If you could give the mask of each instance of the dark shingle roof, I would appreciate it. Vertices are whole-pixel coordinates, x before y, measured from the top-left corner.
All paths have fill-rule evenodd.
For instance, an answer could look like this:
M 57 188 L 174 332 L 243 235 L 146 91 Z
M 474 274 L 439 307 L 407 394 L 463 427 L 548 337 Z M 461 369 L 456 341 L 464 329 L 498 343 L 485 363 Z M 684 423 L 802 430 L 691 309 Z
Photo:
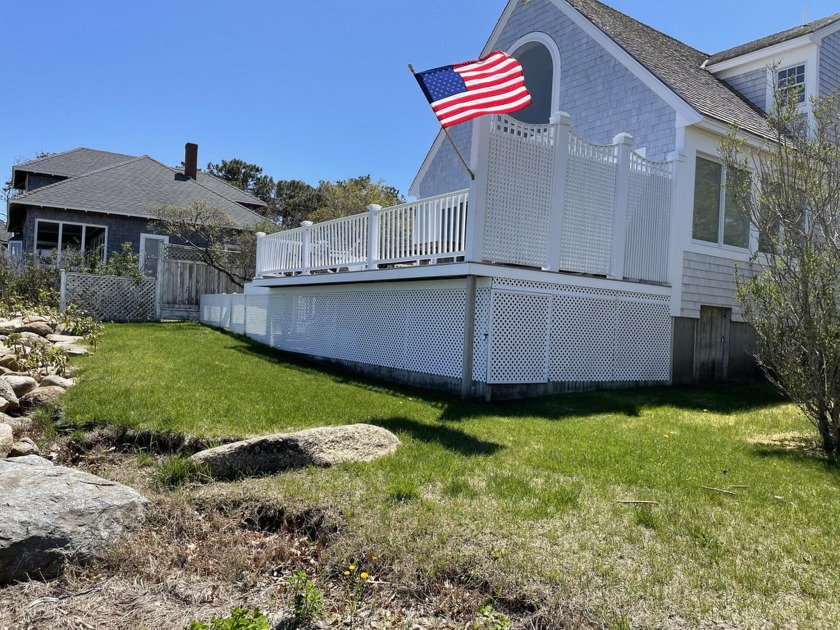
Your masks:
M 124 215 L 150 219 L 155 217 L 155 210 L 165 205 L 183 206 L 195 200 L 204 201 L 208 206 L 218 208 L 229 214 L 240 227 L 254 225 L 261 221 L 262 217 L 201 183 L 197 182 L 147 156 L 142 156 L 77 177 L 69 179 L 16 196 L 10 203 L 10 207 L 27 205 L 53 207 Z
M 47 156 L 15 165 L 12 170 L 67 177 L 76 177 L 131 160 L 138 156 L 133 156 L 102 151 L 80 147 L 72 150 Z
M 202 171 L 198 171 L 197 176 L 198 183 L 226 198 L 244 205 L 262 207 L 268 205 L 260 199 L 248 193 L 220 178 L 208 173 Z M 177 169 L 173 169 L 176 173 L 183 174 L 183 167 Z
M 716 53 L 709 58 L 707 64 L 711 65 L 724 61 L 778 44 L 795 39 L 801 36 L 813 33 L 840 20 L 840 12 L 836 14 L 793 28 L 774 34 Z
M 596 0 L 565 0 L 699 112 L 704 115 L 728 124 L 734 124 L 747 131 L 764 136 L 768 135 L 763 113 L 702 67 L 708 55 L 654 29 Z

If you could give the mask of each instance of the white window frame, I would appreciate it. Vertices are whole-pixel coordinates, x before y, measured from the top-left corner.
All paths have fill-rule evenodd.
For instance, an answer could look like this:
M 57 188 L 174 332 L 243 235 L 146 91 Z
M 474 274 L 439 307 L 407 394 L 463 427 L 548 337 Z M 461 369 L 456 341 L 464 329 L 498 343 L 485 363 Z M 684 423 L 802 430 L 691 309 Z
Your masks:
M 808 79 L 807 75 L 808 67 L 807 63 L 802 62 L 776 69 L 774 83 L 775 89 L 782 93 L 787 93 L 797 88 L 801 88 L 798 95 L 797 108 L 801 108 L 808 102 L 807 93 Z M 802 67 L 802 81 L 791 84 L 787 82 L 782 86 L 781 73 L 787 73 L 793 70 L 795 75 L 798 74 L 797 70 Z
M 7 246 L 7 250 L 10 256 L 20 256 L 23 251 L 23 241 L 20 239 L 13 239 L 8 241 Z
M 139 254 L 139 267 L 142 272 L 145 268 L 145 244 L 146 240 L 162 240 L 166 246 L 169 244 L 169 235 L 165 235 L 148 233 L 141 233 L 140 237 Z
M 85 251 L 88 228 L 100 228 L 104 230 L 104 246 L 102 249 L 102 263 L 107 262 L 108 226 L 91 223 L 57 220 L 44 218 L 42 219 L 36 219 L 36 224 L 33 243 L 33 249 L 36 256 L 40 257 L 38 249 L 38 238 L 41 223 L 51 223 L 59 225 L 58 242 L 58 252 L 61 253 L 63 249 L 63 234 L 65 225 L 73 225 L 82 227 L 82 235 L 81 250 Z
M 741 252 L 748 252 L 754 249 L 754 230 L 751 224 L 749 226 L 749 233 L 747 241 L 747 245 L 743 247 L 724 243 L 725 233 L 726 205 L 726 192 L 727 170 L 724 164 L 718 158 L 697 152 L 695 160 L 694 177 L 694 185 L 696 191 L 697 181 L 696 175 L 697 169 L 696 160 L 702 159 L 717 164 L 721 166 L 721 178 L 719 195 L 719 203 L 717 236 L 717 241 L 708 241 L 695 238 L 693 233 L 694 215 L 694 195 L 692 195 L 692 212 L 691 217 L 692 223 L 691 242 L 695 244 Z M 750 171 L 750 178 L 754 174 Z
M 561 57 L 559 49 L 555 40 L 545 32 L 535 31 L 521 37 L 508 47 L 506 52 L 511 55 L 523 46 L 529 43 L 540 43 L 548 49 L 552 60 L 553 72 L 551 92 L 551 110 L 548 115 L 551 116 L 559 110 L 559 89 L 561 78 Z

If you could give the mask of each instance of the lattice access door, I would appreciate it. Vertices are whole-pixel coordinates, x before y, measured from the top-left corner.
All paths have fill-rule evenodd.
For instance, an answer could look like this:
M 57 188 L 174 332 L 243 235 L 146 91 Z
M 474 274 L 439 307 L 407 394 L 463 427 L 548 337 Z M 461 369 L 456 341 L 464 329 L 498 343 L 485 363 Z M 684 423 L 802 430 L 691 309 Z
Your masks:
M 552 312 L 552 295 L 542 293 L 503 291 L 493 289 L 491 293 L 491 325 L 489 333 L 487 382 L 493 384 L 516 383 L 544 383 L 548 381 L 550 339 Z

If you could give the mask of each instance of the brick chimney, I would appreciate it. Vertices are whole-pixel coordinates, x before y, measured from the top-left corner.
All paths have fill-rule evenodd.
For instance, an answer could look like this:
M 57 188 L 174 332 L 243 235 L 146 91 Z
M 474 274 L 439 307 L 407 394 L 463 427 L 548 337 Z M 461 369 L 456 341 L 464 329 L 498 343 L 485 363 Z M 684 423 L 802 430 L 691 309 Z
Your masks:
M 184 171 L 185 176 L 194 180 L 197 178 L 197 163 L 198 145 L 193 143 L 186 143 L 185 146 Z

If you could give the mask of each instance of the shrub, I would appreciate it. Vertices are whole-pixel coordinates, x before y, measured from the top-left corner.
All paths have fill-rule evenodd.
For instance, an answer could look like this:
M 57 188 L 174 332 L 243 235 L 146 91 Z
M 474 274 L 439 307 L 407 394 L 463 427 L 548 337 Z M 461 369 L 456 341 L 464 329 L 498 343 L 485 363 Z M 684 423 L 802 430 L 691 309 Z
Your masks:
M 214 616 L 208 624 L 196 620 L 192 620 L 187 630 L 270 630 L 270 623 L 268 618 L 257 609 L 249 610 L 238 608 L 232 608 L 230 616 L 222 618 Z
M 293 609 L 295 619 L 301 621 L 312 621 L 322 613 L 323 609 L 323 595 L 320 589 L 315 585 L 315 581 L 308 578 L 306 572 L 302 570 L 298 570 L 288 578 L 288 589 L 292 596 L 293 600 Z

